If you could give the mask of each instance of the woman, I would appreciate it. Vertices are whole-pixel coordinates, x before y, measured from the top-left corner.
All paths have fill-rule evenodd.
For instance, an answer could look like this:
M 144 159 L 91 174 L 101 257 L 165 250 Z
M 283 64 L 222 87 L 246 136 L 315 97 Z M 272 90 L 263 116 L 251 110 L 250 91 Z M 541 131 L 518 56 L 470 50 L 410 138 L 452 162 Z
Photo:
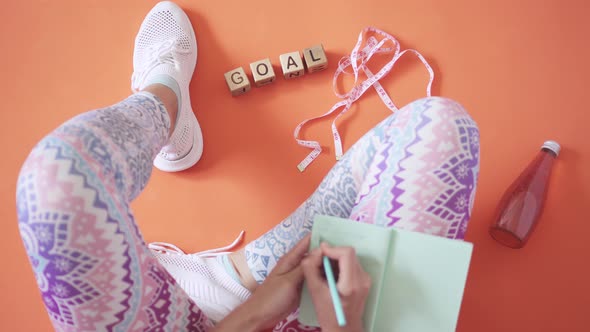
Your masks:
M 146 246 L 128 205 L 143 189 L 151 175 L 152 164 L 163 171 L 178 171 L 193 166 L 201 156 L 203 141 L 198 122 L 191 108 L 189 85 L 195 67 L 197 50 L 194 32 L 186 14 L 172 2 L 160 2 L 148 13 L 136 38 L 132 82 L 134 94 L 115 105 L 81 114 L 58 128 L 35 147 L 22 168 L 17 189 L 19 228 L 47 310 L 56 329 L 62 331 L 205 331 L 259 331 L 267 328 L 313 330 L 297 323 L 295 313 L 302 281 L 307 280 L 323 331 L 362 331 L 361 317 L 371 280 L 360 266 L 352 249 L 326 246 L 306 254 L 313 217 L 317 214 L 337 216 L 389 227 L 397 227 L 458 239 L 463 239 L 474 198 L 479 159 L 479 133 L 476 125 L 459 103 L 441 98 L 427 98 L 413 102 L 386 119 L 361 138 L 333 168 L 311 196 L 285 220 L 238 252 L 215 255 L 186 255 L 174 246 Z M 339 261 L 340 273 L 338 285 L 348 323 L 346 328 L 337 327 L 327 287 L 320 272 L 322 254 Z

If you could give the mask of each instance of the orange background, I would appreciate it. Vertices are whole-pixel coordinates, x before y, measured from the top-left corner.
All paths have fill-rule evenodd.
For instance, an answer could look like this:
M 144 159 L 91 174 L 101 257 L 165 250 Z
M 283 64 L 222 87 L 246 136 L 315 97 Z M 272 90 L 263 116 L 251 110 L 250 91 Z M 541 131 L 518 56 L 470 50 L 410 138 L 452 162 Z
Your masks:
M 258 0 L 251 4 L 247 1 L 179 1 L 193 22 L 199 43 L 198 65 L 191 88 L 194 107 L 204 132 L 205 150 L 202 161 L 193 169 L 176 175 L 155 171 L 150 184 L 133 206 L 146 240 L 174 242 L 189 252 L 227 244 L 244 228 L 248 241 L 256 238 L 296 208 L 313 190 L 334 163 L 328 121 L 318 121 L 304 131 L 304 138 L 319 138 L 328 150 L 302 175 L 294 167 L 309 152 L 295 144 L 291 132 L 300 120 L 323 113 L 337 101 L 331 90 L 331 80 L 338 58 L 350 52 L 362 27 L 374 25 L 398 37 L 403 47 L 421 50 L 437 72 L 434 93 L 461 101 L 481 127 L 481 171 L 474 213 L 467 236 L 475 248 L 457 331 L 589 331 L 590 271 L 589 156 L 587 82 L 590 58 L 586 1 L 445 1 L 429 0 L 295 1 Z M 50 331 L 51 327 L 18 234 L 15 209 L 15 183 L 20 166 L 35 143 L 65 120 L 86 110 L 112 104 L 128 95 L 134 35 L 154 1 L 4 1 L 0 12 L 1 138 L 5 151 L 1 169 L 2 271 L 0 275 L 0 331 Z M 545 139 L 556 139 L 564 147 L 554 170 L 544 214 L 534 236 L 523 250 L 506 249 L 493 241 L 486 232 L 499 197 L 532 158 Z M 223 80 L 223 72 L 269 56 L 278 71 L 279 54 L 301 49 L 322 42 L 331 61 L 329 70 L 290 81 L 282 80 L 232 99 Z M 427 76 L 418 61 L 408 58 L 400 62 L 383 83 L 399 106 L 423 95 Z M 346 149 L 389 112 L 371 90 L 340 124 Z

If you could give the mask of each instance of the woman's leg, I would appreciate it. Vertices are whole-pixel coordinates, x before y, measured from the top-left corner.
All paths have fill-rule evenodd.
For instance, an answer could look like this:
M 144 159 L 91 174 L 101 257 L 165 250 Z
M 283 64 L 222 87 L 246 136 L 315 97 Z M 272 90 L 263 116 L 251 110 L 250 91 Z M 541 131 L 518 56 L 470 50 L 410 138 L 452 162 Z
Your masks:
M 67 122 L 45 138 L 35 147 L 22 168 L 18 181 L 17 196 L 19 227 L 44 303 L 57 331 L 205 331 L 210 324 L 208 320 L 149 251 L 144 242 L 129 207 L 129 203 L 141 192 L 150 177 L 153 160 L 168 139 L 171 117 L 160 100 L 152 94 L 142 91 L 115 105 L 83 114 Z M 176 109 L 176 96 L 164 87 L 151 86 L 146 90 L 157 91 L 164 101 L 170 100 L 170 109 Z
M 455 239 L 464 239 L 474 201 L 477 178 L 479 171 L 479 128 L 460 104 L 450 100 L 441 98 L 426 98 L 412 103 L 400 110 L 397 119 L 391 122 L 386 130 L 388 134 L 372 162 L 366 175 L 349 218 L 362 222 L 375 224 L 386 227 L 393 227 Z
M 444 98 L 433 97 L 418 100 L 406 106 L 387 118 L 360 139 L 331 170 L 314 193 L 294 212 L 273 229 L 247 245 L 245 249 L 246 261 L 255 280 L 260 283 L 272 269 L 278 259 L 310 231 L 315 215 L 322 214 L 347 218 L 388 227 L 392 226 L 452 238 L 463 239 L 470 215 L 479 166 L 479 132 L 476 124 L 458 103 Z
M 444 98 L 426 98 L 411 103 L 384 120 L 356 143 L 340 162 L 336 164 L 313 195 L 288 218 L 260 238 L 247 245 L 245 251 L 250 270 L 258 282 L 263 281 L 281 255 L 309 232 L 316 213 L 342 217 L 389 227 L 396 227 L 450 238 L 463 239 L 473 204 L 479 165 L 479 132 L 476 124 L 458 103 Z M 309 327 L 300 326 L 295 312 L 276 327 L 276 331 L 294 330 L 309 331 Z

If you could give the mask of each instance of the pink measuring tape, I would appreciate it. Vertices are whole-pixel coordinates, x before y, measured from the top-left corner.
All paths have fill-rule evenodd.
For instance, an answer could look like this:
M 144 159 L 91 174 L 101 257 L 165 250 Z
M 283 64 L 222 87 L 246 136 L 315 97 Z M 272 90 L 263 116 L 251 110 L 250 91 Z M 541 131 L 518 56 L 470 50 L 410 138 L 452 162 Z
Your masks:
M 426 96 L 431 96 L 431 89 L 434 78 L 434 73 L 431 67 L 422 55 L 417 51 L 413 49 L 400 50 L 400 43 L 392 36 L 376 28 L 368 27 L 361 31 L 356 44 L 350 55 L 341 58 L 333 78 L 333 89 L 336 96 L 344 100 L 338 102 L 325 114 L 301 122 L 294 130 L 294 137 L 299 145 L 313 150 L 298 166 L 299 171 L 303 172 L 323 150 L 318 141 L 300 139 L 299 134 L 302 127 L 308 122 L 326 117 L 338 110 L 342 109 L 333 121 L 331 126 L 334 142 L 336 160 L 340 160 L 343 154 L 341 138 L 336 126 L 337 120 L 350 109 L 351 105 L 357 100 L 373 85 L 384 104 L 393 112 L 398 109 L 378 81 L 390 72 L 397 60 L 406 53 L 413 53 L 424 64 L 430 76 L 426 91 Z M 366 65 L 374 54 L 392 54 L 391 60 L 374 75 Z M 354 86 L 347 92 L 343 94 L 339 93 L 337 86 L 337 80 L 342 73 L 354 75 Z M 358 84 L 359 70 L 363 71 L 368 78 Z M 374 33 L 366 41 L 366 45 L 361 49 L 366 33 Z M 346 71 L 347 67 L 352 67 L 353 74 Z M 375 36 L 381 37 L 380 42 Z M 391 42 L 390 46 L 386 45 Z

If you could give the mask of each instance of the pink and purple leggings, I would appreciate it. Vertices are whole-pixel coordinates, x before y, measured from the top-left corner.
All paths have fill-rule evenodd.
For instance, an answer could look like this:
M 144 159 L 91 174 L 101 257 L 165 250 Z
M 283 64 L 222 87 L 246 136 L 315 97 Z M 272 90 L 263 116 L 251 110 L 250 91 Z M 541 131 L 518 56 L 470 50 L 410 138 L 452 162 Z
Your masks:
M 154 257 L 146 245 L 130 209 L 130 203 L 144 188 L 150 177 L 153 159 L 167 140 L 170 121 L 162 103 L 151 94 L 143 92 L 131 96 L 118 104 L 82 114 L 67 122 L 43 139 L 33 150 L 23 166 L 18 180 L 17 197 L 19 229 L 45 305 L 55 329 L 61 331 L 206 331 L 212 324 Z M 358 141 L 333 168 L 310 197 L 288 217 L 267 233 L 246 246 L 247 262 L 256 280 L 262 283 L 278 259 L 311 229 L 315 214 L 326 214 L 389 227 L 395 227 L 463 240 L 473 204 L 479 167 L 479 132 L 476 124 L 458 103 L 445 98 L 429 97 L 409 104 L 384 120 Z M 275 331 L 310 331 L 299 325 L 294 313 L 276 327 Z

